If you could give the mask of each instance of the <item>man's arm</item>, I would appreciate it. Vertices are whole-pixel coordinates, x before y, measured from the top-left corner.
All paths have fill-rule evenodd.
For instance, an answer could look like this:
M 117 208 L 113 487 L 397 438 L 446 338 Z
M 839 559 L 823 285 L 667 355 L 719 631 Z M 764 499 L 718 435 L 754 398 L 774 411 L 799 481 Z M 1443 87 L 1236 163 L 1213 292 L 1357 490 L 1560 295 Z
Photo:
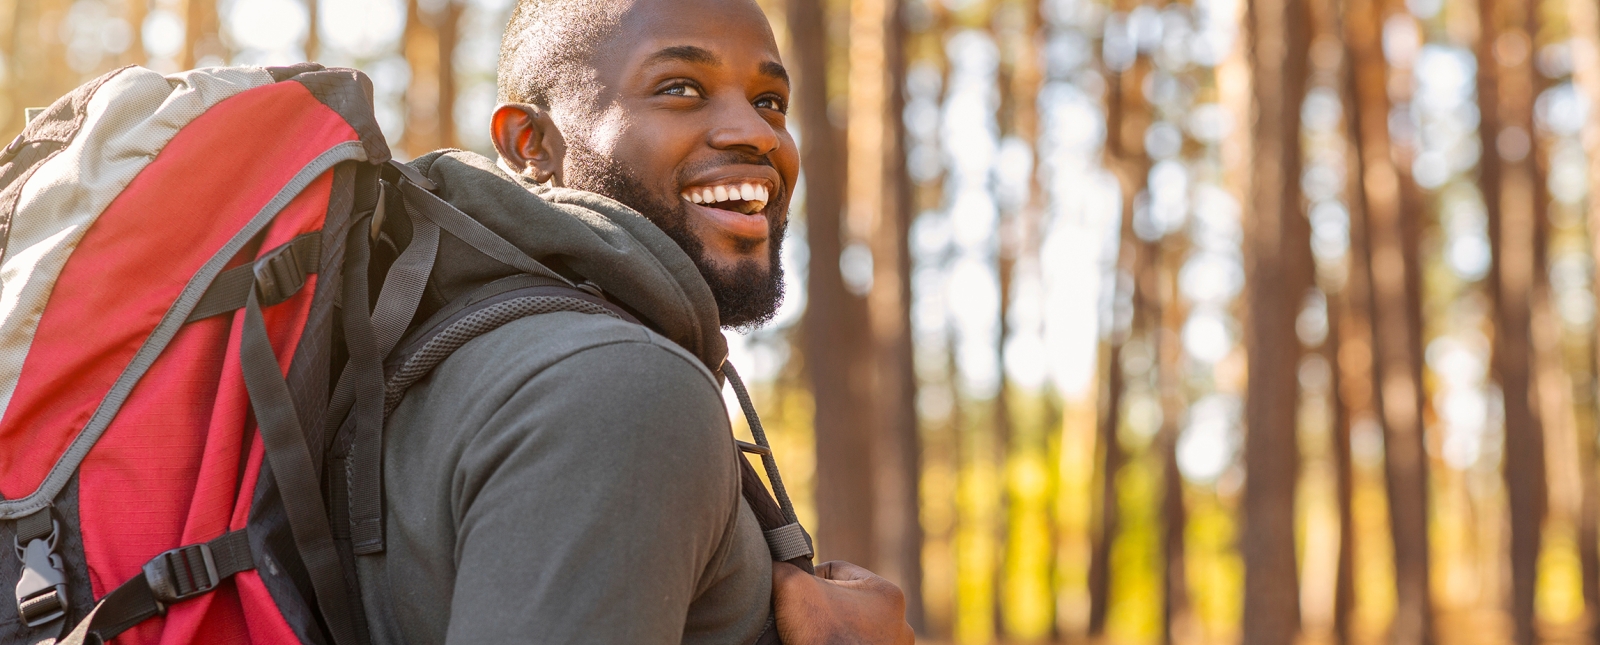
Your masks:
M 530 642 L 551 643 L 677 643 L 682 638 L 685 618 L 703 571 L 724 543 L 737 505 L 737 472 L 720 397 L 709 378 L 679 354 L 645 342 L 624 342 L 583 350 L 538 373 L 503 404 L 466 448 L 451 484 L 457 532 L 456 577 L 448 635 L 448 643 Z

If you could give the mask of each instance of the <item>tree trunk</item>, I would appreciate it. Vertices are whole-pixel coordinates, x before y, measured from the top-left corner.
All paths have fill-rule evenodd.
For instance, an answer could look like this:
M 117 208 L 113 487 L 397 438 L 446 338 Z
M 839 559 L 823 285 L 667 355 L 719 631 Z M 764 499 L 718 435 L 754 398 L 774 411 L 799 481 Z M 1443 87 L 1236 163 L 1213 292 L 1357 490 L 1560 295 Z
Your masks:
M 1185 640 L 1179 632 L 1187 622 L 1189 603 L 1186 573 L 1185 542 L 1186 511 L 1182 478 L 1177 459 L 1177 445 L 1180 434 L 1179 420 L 1184 416 L 1187 405 L 1183 392 L 1181 328 L 1187 314 L 1181 306 L 1177 289 L 1178 258 L 1158 241 L 1149 244 L 1148 284 L 1154 288 L 1147 309 L 1150 328 L 1150 342 L 1156 353 L 1157 383 L 1163 420 L 1154 443 L 1161 460 L 1163 489 L 1161 495 L 1162 531 L 1161 535 L 1163 607 L 1162 643 L 1166 645 Z
M 849 178 L 846 187 L 848 226 L 856 239 L 867 241 L 873 257 L 873 282 L 867 300 L 872 349 L 871 423 L 864 429 L 872 438 L 873 534 L 871 566 L 882 576 L 900 586 L 906 596 L 908 621 L 919 631 L 922 626 L 921 579 L 922 535 L 919 518 L 918 479 L 919 461 L 915 402 L 916 388 L 910 329 L 910 258 L 908 242 L 912 208 L 909 177 L 905 165 L 903 124 L 905 61 L 902 45 L 904 34 L 900 0 L 864 0 L 851 3 L 848 155 Z
M 1530 41 L 1526 30 L 1505 25 L 1509 7 L 1494 0 L 1479 0 L 1480 32 L 1478 47 L 1478 103 L 1484 152 L 1479 163 L 1479 183 L 1486 209 L 1492 257 L 1489 280 L 1495 330 L 1492 363 L 1503 394 L 1505 429 L 1503 472 L 1510 515 L 1511 615 L 1515 640 L 1520 645 L 1531 645 L 1537 641 L 1534 599 L 1543 520 L 1546 509 L 1545 460 L 1541 421 L 1534 401 L 1531 326 L 1531 298 L 1537 272 L 1534 206 L 1538 188 L 1533 184 L 1531 116 L 1532 100 Z
M 1300 630 L 1298 582 L 1295 543 L 1295 494 L 1298 477 L 1299 450 L 1297 441 L 1298 361 L 1302 351 L 1294 325 L 1312 281 L 1309 228 L 1298 188 L 1301 164 L 1300 109 L 1306 86 L 1310 24 L 1304 4 L 1290 0 L 1250 0 L 1248 18 L 1253 100 L 1252 178 L 1244 247 L 1248 308 L 1248 386 L 1246 406 L 1244 516 L 1240 545 L 1245 567 L 1243 633 L 1244 645 L 1280 645 L 1293 642 Z
M 1350 312 L 1352 299 L 1349 295 L 1351 279 L 1342 291 L 1329 295 L 1329 330 L 1323 353 L 1330 369 L 1330 395 L 1332 399 L 1333 418 L 1331 438 L 1339 530 L 1339 553 L 1337 562 L 1332 625 L 1336 645 L 1348 645 L 1351 641 L 1351 614 L 1355 600 L 1354 577 L 1354 546 L 1355 542 L 1352 501 L 1354 482 L 1351 446 L 1351 424 L 1355 407 L 1347 390 L 1354 390 L 1364 383 L 1370 384 L 1370 374 L 1352 374 L 1340 363 L 1346 330 L 1356 328 L 1358 318 Z M 1350 257 L 1350 265 L 1354 270 L 1355 258 Z
M 1126 458 L 1117 436 L 1122 418 L 1122 398 L 1126 388 L 1121 356 L 1142 302 L 1132 283 L 1146 261 L 1133 227 L 1135 198 L 1146 186 L 1151 163 L 1143 148 L 1143 135 L 1150 123 L 1149 106 L 1141 98 L 1141 84 L 1149 65 L 1142 60 L 1126 71 L 1105 70 L 1109 83 L 1106 101 L 1106 123 L 1105 164 L 1117 177 L 1121 191 L 1121 219 L 1115 280 L 1111 328 L 1100 333 L 1106 340 L 1104 374 L 1101 384 L 1096 437 L 1098 495 L 1095 499 L 1088 581 L 1090 600 L 1088 632 L 1091 637 L 1103 636 L 1111 595 L 1110 555 L 1119 527 L 1117 477 Z M 1120 310 L 1124 301 L 1130 304 L 1125 316 Z M 1129 282 L 1127 294 L 1122 293 L 1124 278 Z
M 1595 381 L 1591 380 L 1584 389 L 1590 423 L 1580 424 L 1578 436 L 1581 483 L 1580 508 L 1577 533 L 1582 575 L 1582 584 L 1589 627 L 1588 642 L 1600 643 L 1600 475 L 1596 447 L 1600 432 L 1596 427 L 1600 420 L 1600 396 L 1596 396 Z M 1573 75 L 1575 84 L 1591 106 L 1600 105 L 1600 13 L 1595 0 L 1567 0 L 1566 5 L 1573 42 Z M 1585 206 L 1592 259 L 1600 259 L 1600 188 L 1600 164 L 1593 161 L 1600 158 L 1600 110 L 1591 109 L 1583 126 L 1582 141 L 1589 162 L 1587 200 Z M 1590 336 L 1589 379 L 1600 379 L 1600 334 Z M 1600 302 L 1600 279 L 1592 283 L 1596 299 Z
M 143 40 L 142 27 L 148 14 L 149 4 L 148 0 L 126 0 L 125 17 L 130 28 L 128 49 L 123 52 L 120 58 L 120 65 L 143 65 L 147 63 L 147 56 Z
M 65 0 L 11 0 L 10 47 L 6 61 L 11 69 L 5 80 L 10 90 L 9 97 L 14 101 L 0 118 L 10 133 L 19 133 L 24 124 L 24 109 L 32 107 L 46 107 L 79 84 L 79 75 L 67 66 L 66 45 L 60 40 L 61 22 L 65 17 L 72 2 Z
M 1407 208 L 1402 193 L 1410 177 L 1392 159 L 1387 124 L 1390 109 L 1387 92 L 1388 72 L 1380 38 L 1386 15 L 1375 0 L 1348 0 L 1344 18 L 1348 87 L 1355 109 L 1348 114 L 1360 192 L 1352 213 L 1352 246 L 1363 262 L 1371 330 L 1373 404 L 1385 436 L 1385 470 L 1395 567 L 1396 607 L 1390 640 L 1398 645 L 1425 645 L 1433 643 L 1432 613 L 1429 586 L 1427 470 L 1420 401 L 1423 392 L 1414 367 L 1420 362 L 1420 339 L 1409 315 L 1417 294 L 1412 293 L 1411 259 L 1417 252 L 1405 230 L 1420 214 Z
M 455 121 L 455 103 L 457 96 L 456 77 L 454 67 L 454 53 L 459 40 L 459 23 L 464 4 L 459 0 L 444 0 L 443 5 L 433 19 L 437 23 L 438 43 L 438 93 L 436 110 L 438 121 L 438 149 L 459 147 Z
M 220 38 L 220 17 L 218 13 L 217 0 L 186 0 L 185 39 L 180 61 L 181 68 L 186 70 L 195 68 L 203 64 L 225 64 L 229 54 Z
M 1355 58 L 1348 42 L 1340 71 L 1340 94 L 1347 143 L 1345 165 L 1348 178 L 1345 190 L 1350 241 L 1346 263 L 1346 278 L 1341 289 L 1329 296 L 1329 334 L 1325 349 L 1331 372 L 1335 414 L 1332 437 L 1340 534 L 1333 617 L 1333 631 L 1337 645 L 1352 643 L 1351 623 L 1355 602 L 1355 527 L 1353 513 L 1354 470 L 1351 441 L 1352 424 L 1358 413 L 1373 413 L 1377 384 L 1372 366 L 1372 281 L 1367 240 L 1361 137 L 1361 107 L 1356 85 L 1356 65 L 1363 63 Z M 1333 33 L 1336 37 L 1362 27 L 1348 23 L 1361 16 L 1341 17 L 1338 8 L 1349 3 L 1336 1 L 1332 5 Z
M 321 54 L 320 31 L 320 0 L 305 0 L 307 16 L 307 33 L 304 48 L 307 61 L 315 61 Z
M 866 397 L 871 365 L 864 359 L 871 350 L 866 302 L 848 291 L 838 264 L 843 245 L 843 211 L 846 170 L 843 132 L 829 121 L 828 97 L 841 92 L 831 91 L 827 81 L 829 42 L 823 0 L 789 0 L 787 18 L 794 50 L 792 69 L 796 76 L 795 105 L 803 141 L 802 163 L 806 179 L 807 242 L 810 254 L 806 309 L 803 321 L 803 351 L 815 405 L 814 427 L 817 513 L 816 539 L 820 560 L 846 560 L 858 563 L 871 563 L 873 516 L 871 438 Z
M 455 90 L 453 63 L 461 5 L 453 0 L 444 0 L 435 12 L 424 11 L 418 0 L 407 0 L 407 20 L 403 37 L 403 53 L 412 70 L 405 97 L 406 124 L 399 146 L 409 156 L 417 156 L 436 149 L 455 146 L 454 110 Z

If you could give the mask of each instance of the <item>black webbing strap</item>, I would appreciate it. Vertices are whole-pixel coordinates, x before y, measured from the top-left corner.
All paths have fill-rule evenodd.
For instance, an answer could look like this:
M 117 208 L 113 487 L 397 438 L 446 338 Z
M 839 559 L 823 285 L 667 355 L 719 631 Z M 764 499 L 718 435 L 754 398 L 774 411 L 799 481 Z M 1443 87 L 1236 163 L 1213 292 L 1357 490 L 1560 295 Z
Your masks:
M 529 256 L 514 245 L 441 198 L 411 182 L 401 182 L 400 189 L 408 209 L 414 209 L 472 247 L 497 261 L 529 274 L 538 275 L 558 280 L 570 286 L 573 282 Z
M 55 521 L 49 507 L 31 513 L 16 520 L 16 540 L 18 544 L 27 544 L 29 541 L 47 539 L 55 532 Z
M 60 644 L 106 642 L 150 617 L 164 613 L 169 605 L 211 592 L 223 581 L 240 572 L 255 568 L 246 531 L 241 530 L 227 533 L 206 543 L 187 545 L 161 553 L 145 564 L 140 574 L 122 584 L 102 598 L 93 610 Z
M 246 387 L 270 468 L 278 488 L 294 541 L 312 583 L 318 606 L 336 645 L 349 645 L 357 642 L 341 560 L 332 538 L 319 484 L 320 479 L 314 467 L 289 388 L 267 334 L 257 290 L 250 290 L 246 301 L 240 356 Z
M 356 304 L 368 302 L 366 285 L 345 284 L 350 293 L 345 306 L 347 343 L 350 347 L 351 360 L 345 371 L 356 381 L 357 395 L 353 409 L 348 478 L 349 525 L 352 551 L 363 556 L 384 551 L 382 467 L 383 425 L 383 383 L 382 360 L 400 340 L 414 318 L 438 251 L 440 227 L 422 215 L 408 203 L 405 208 L 412 224 L 412 239 L 389 269 L 370 318 L 363 319 L 366 309 Z M 352 240 L 351 251 L 365 240 Z
M 321 250 L 321 231 L 303 234 L 272 250 L 250 265 L 240 266 L 224 271 L 214 279 L 186 320 L 190 322 L 237 310 L 243 307 L 250 291 L 255 288 L 262 290 L 261 306 L 270 306 L 286 300 L 303 286 L 307 277 L 318 272 Z
M 774 560 L 789 562 L 813 574 L 812 559 L 814 552 L 810 538 L 799 522 L 782 480 L 768 440 L 748 392 L 737 371 L 730 362 L 724 361 L 722 371 L 733 388 L 757 445 L 749 449 L 740 446 L 741 450 L 760 455 L 764 468 L 776 497 L 776 518 L 770 509 L 774 502 L 746 460 L 740 457 L 742 492 L 756 515 Z

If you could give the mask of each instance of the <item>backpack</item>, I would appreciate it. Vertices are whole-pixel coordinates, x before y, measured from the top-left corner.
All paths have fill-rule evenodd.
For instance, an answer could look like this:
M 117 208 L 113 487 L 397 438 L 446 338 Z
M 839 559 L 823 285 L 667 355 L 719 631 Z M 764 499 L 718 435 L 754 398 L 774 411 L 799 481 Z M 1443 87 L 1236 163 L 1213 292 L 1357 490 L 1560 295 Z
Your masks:
M 280 68 L 211 68 L 164 76 L 136 66 L 116 70 L 80 87 L 39 113 L 0 154 L 0 543 L 14 543 L 15 562 L 0 554 L 0 588 L 16 590 L 15 602 L 0 601 L 0 643 L 229 642 L 358 645 L 369 641 L 355 571 L 356 558 L 383 550 L 381 453 L 384 420 L 408 387 L 468 340 L 517 318 L 553 311 L 576 311 L 639 322 L 592 285 L 551 269 L 431 192 L 436 186 L 411 167 L 394 161 L 373 117 L 371 83 L 362 73 L 308 63 Z M 747 395 L 731 365 L 724 365 L 758 440 L 740 448 L 762 455 L 777 501 L 742 458 L 743 493 L 766 532 L 774 557 L 810 569 L 811 542 L 795 518 Z M 503 274 L 424 317 L 417 311 L 424 289 L 439 287 L 437 267 L 457 262 L 498 266 Z M 759 642 L 778 642 L 770 621 Z

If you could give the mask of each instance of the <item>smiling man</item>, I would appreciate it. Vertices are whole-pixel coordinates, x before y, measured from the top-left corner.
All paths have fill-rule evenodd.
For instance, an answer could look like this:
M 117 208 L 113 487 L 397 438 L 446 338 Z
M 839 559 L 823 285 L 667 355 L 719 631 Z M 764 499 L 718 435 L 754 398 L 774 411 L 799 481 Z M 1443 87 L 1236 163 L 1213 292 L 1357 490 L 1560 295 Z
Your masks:
M 769 25 L 753 0 L 521 0 L 511 20 L 501 52 L 500 105 L 491 124 L 498 161 L 459 151 L 428 154 L 412 164 L 441 187 L 438 194 L 479 220 L 509 223 L 520 250 L 598 288 L 625 317 L 559 311 L 515 320 L 469 341 L 409 390 L 388 421 L 384 447 L 386 551 L 357 559 L 367 623 L 375 643 L 773 643 L 908 643 L 901 592 L 883 579 L 848 563 L 824 563 L 814 576 L 777 562 L 741 489 L 739 458 L 720 393 L 726 347 L 721 328 L 753 327 L 771 319 L 784 290 L 779 254 L 799 167 L 798 151 L 784 124 L 790 89 Z M 433 293 L 423 298 L 422 316 L 444 316 L 477 291 Z M 449 238 L 440 241 L 440 263 L 449 262 Z M 488 271 L 478 288 L 494 287 L 497 276 Z

